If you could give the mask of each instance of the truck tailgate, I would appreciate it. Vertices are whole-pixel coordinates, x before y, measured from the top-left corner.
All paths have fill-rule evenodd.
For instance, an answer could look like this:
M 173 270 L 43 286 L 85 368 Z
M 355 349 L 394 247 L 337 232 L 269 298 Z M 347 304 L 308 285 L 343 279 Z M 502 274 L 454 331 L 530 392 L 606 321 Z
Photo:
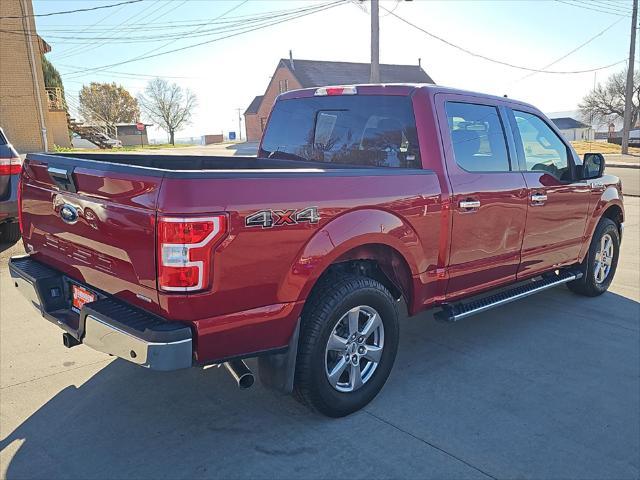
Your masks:
M 44 155 L 29 155 L 24 166 L 21 188 L 22 226 L 25 248 L 37 259 L 62 271 L 72 279 L 95 286 L 126 301 L 152 311 L 157 311 L 158 297 L 156 286 L 155 231 L 157 199 L 163 177 L 130 172 L 125 165 L 118 169 L 104 163 Z

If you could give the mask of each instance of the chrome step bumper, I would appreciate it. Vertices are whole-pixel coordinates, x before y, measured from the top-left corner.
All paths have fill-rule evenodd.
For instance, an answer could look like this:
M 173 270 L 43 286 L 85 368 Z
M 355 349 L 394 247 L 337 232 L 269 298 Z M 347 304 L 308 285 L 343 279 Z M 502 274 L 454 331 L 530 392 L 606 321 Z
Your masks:
M 69 292 L 71 280 L 58 271 L 26 256 L 10 258 L 9 265 L 10 273 L 15 287 L 38 309 L 43 317 L 57 325 L 77 341 L 99 351 L 116 356 L 145 367 L 156 370 L 173 370 L 191 367 L 193 363 L 193 344 L 191 328 L 179 322 L 170 322 L 100 292 L 96 301 L 84 305 L 78 315 L 71 308 L 71 301 Z M 89 290 L 96 291 L 93 287 L 86 286 Z

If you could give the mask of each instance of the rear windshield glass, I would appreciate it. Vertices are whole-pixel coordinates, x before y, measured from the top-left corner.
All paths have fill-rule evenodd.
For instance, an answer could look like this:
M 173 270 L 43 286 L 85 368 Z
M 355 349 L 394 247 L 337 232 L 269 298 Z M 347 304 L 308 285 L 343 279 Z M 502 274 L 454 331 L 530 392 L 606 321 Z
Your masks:
M 414 115 L 410 97 L 402 96 L 349 96 L 345 95 L 283 100 L 277 102 L 271 115 L 263 140 L 260 156 L 277 159 L 289 159 L 371 167 L 421 168 Z

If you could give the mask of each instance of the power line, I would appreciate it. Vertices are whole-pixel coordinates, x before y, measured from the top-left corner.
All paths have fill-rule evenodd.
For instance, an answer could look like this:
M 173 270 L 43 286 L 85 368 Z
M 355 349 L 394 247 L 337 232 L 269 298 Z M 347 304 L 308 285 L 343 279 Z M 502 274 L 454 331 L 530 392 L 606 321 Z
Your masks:
M 586 73 L 605 69 L 625 62 L 626 59 L 621 60 L 608 65 L 590 69 L 570 71 L 552 71 L 527 67 L 492 58 L 487 56 L 470 50 L 466 48 L 453 43 L 418 26 L 393 12 L 389 14 L 403 22 L 424 33 L 430 37 L 474 57 L 483 59 L 484 60 L 501 65 L 521 70 L 538 73 L 557 74 L 571 74 Z M 390 11 L 384 7 L 380 7 L 388 12 Z
M 595 5 L 601 8 L 608 9 L 614 12 L 618 12 L 623 14 L 630 15 L 632 11 L 626 7 L 618 2 L 613 2 L 606 0 L 584 0 L 591 4 Z
M 72 52 L 68 52 L 64 55 L 58 56 L 54 54 L 53 57 L 58 60 L 66 58 L 97 49 L 109 43 L 108 39 L 103 41 L 98 40 L 90 43 L 84 48 L 80 47 L 76 47 Z M 145 12 L 157 4 L 162 0 L 155 0 L 153 3 L 135 14 L 124 20 L 120 25 L 124 25 L 136 18 L 141 16 Z M 167 1 L 150 12 L 146 17 L 151 17 L 152 15 L 170 5 L 170 1 Z M 174 7 L 168 11 L 156 17 L 156 19 L 160 18 L 170 12 L 174 10 Z M 113 32 L 118 32 L 117 27 Z M 124 34 L 118 37 L 122 38 Z
M 568 5 L 578 8 L 581 8 L 607 14 L 618 16 L 623 16 L 630 17 L 630 15 L 621 13 L 614 13 L 613 11 L 605 10 L 600 9 L 589 6 L 585 3 L 579 4 L 570 3 L 569 1 L 565 0 L 556 0 L 557 2 Z
M 239 20 L 216 27 L 204 30 L 201 28 L 215 22 L 203 23 L 199 24 L 200 28 L 192 29 L 188 32 L 166 33 L 162 33 L 151 35 L 145 35 L 133 36 L 129 35 L 125 37 L 121 36 L 109 37 L 103 36 L 97 37 L 59 36 L 53 35 L 47 36 L 47 39 L 74 40 L 82 41 L 84 46 L 87 40 L 97 39 L 104 40 L 110 40 L 110 43 L 115 44 L 154 42 L 159 40 L 174 39 L 181 39 L 203 37 L 211 36 L 213 34 L 246 29 L 248 26 L 263 24 L 276 18 L 280 18 L 290 16 L 317 8 L 317 6 L 312 7 L 306 7 L 302 9 L 298 8 L 289 10 L 285 13 L 281 13 L 268 16 L 258 16 L 254 18 Z M 22 32 L 17 30 L 0 30 L 2 32 L 18 35 L 22 35 Z M 69 44 L 73 42 L 65 41 L 61 43 Z
M 91 25 L 84 28 L 78 33 L 83 33 L 96 26 L 100 24 L 109 18 L 111 18 L 119 12 L 123 10 L 128 5 L 123 5 L 116 10 L 112 12 L 108 12 L 107 14 Z M 72 47 L 66 50 L 66 53 L 70 53 L 68 52 L 78 50 L 78 47 Z M 65 53 L 64 48 L 63 51 L 57 53 Z
M 20 19 L 30 17 L 45 17 L 59 15 L 68 14 L 91 11 L 102 9 L 113 8 L 121 5 L 137 3 L 144 1 L 142 0 L 129 0 L 114 4 L 78 9 L 41 14 L 10 16 L 1 16 L 0 19 Z
M 601 36 L 624 19 L 624 17 L 620 17 L 620 18 L 595 35 L 590 38 L 578 46 L 559 58 L 544 66 L 541 70 L 546 70 L 552 66 L 558 63 L 582 48 Z M 540 72 L 532 72 L 515 81 L 520 82 Z
M 218 16 L 211 20 L 217 20 L 223 17 L 227 14 L 232 12 L 239 8 L 248 2 L 250 0 L 241 0 L 238 4 L 231 8 L 227 10 Z M 173 43 L 171 40 L 162 45 L 146 52 L 136 58 L 143 58 L 143 57 L 159 50 Z M 195 33 L 202 29 L 202 27 L 199 27 L 191 33 Z M 186 0 L 181 3 L 183 4 L 186 3 Z
M 153 54 L 140 57 L 136 57 L 115 63 L 67 73 L 73 78 L 78 76 L 78 74 L 83 75 L 125 64 L 150 58 L 153 58 L 201 46 L 241 35 L 245 33 L 249 33 L 292 20 L 300 18 L 333 8 L 339 5 L 345 4 L 344 0 L 337 0 L 332 2 L 309 8 L 307 12 L 294 16 L 267 24 L 256 27 L 249 28 L 242 31 L 205 41 Z

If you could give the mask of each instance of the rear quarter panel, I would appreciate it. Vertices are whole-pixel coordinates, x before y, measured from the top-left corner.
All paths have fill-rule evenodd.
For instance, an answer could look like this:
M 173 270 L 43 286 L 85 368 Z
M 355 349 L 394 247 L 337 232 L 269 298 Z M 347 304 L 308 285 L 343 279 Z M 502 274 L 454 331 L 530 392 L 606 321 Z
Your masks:
M 308 279 L 316 278 L 326 266 L 350 248 L 369 243 L 383 243 L 398 249 L 416 275 L 436 266 L 437 260 L 437 242 L 439 231 L 439 191 L 437 178 L 433 173 L 418 170 L 403 172 L 387 172 L 362 176 L 350 174 L 303 174 L 274 178 L 234 178 L 233 182 L 222 178 L 166 179 L 159 198 L 159 215 L 202 215 L 225 211 L 229 214 L 230 234 L 215 251 L 213 291 L 185 296 L 161 294 L 161 303 L 171 315 L 183 320 L 202 318 L 203 314 L 213 316 L 273 304 L 303 300 L 309 291 L 304 287 Z M 249 215 L 262 210 L 300 210 L 317 206 L 320 218 L 317 224 L 305 223 L 267 228 L 245 226 L 245 220 Z

